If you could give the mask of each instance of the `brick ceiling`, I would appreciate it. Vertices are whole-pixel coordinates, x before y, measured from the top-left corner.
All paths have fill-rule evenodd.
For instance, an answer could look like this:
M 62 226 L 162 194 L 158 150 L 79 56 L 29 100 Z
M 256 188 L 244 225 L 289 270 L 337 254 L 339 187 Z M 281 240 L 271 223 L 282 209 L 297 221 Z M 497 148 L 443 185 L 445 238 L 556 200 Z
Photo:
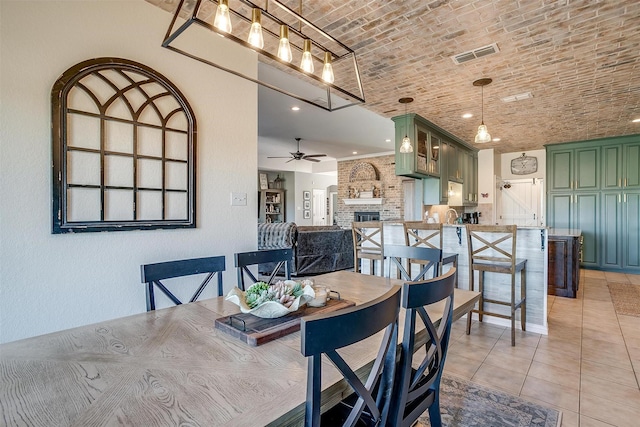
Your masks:
M 356 52 L 366 98 L 365 107 L 387 118 L 405 113 L 398 98 L 412 97 L 416 100 L 408 108 L 471 143 L 481 117 L 481 90 L 471 83 L 480 78 L 491 78 L 494 82 L 484 88 L 484 121 L 493 137 L 501 137 L 499 142 L 483 144 L 481 148 L 495 148 L 498 153 L 542 149 L 544 144 L 640 133 L 640 124 L 630 120 L 640 118 L 640 0 L 402 0 L 385 1 L 343 0 L 306 0 L 303 4 L 303 15 Z M 497 43 L 499 53 L 456 65 L 450 56 Z M 507 104 L 500 99 L 530 91 L 533 98 Z M 146 0 L 171 12 L 178 0 Z M 300 0 L 282 0 L 293 9 L 298 11 Z M 461 115 L 468 112 L 475 117 L 462 120 Z M 265 1 L 255 0 L 262 7 Z

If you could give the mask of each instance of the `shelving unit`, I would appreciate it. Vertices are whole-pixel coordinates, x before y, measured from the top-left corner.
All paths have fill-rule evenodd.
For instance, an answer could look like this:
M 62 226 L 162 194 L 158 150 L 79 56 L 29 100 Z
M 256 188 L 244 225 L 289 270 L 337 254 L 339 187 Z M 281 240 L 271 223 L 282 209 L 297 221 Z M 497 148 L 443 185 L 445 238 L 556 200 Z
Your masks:
M 260 201 L 259 206 L 259 222 L 264 223 L 272 223 L 285 222 L 285 190 L 279 189 L 268 189 L 266 190 L 261 190 L 259 196 Z

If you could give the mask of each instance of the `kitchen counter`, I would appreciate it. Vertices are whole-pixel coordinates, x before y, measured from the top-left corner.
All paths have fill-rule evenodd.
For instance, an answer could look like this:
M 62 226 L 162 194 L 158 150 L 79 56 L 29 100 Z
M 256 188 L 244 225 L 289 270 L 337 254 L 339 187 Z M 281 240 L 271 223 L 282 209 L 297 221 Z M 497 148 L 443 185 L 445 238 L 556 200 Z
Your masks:
M 578 237 L 582 234 L 580 229 L 566 228 L 549 228 L 549 237 Z
M 527 258 L 526 272 L 527 290 L 527 330 L 538 333 L 547 334 L 547 298 L 548 276 L 548 226 L 518 226 L 517 231 L 517 258 Z M 466 229 L 465 224 L 443 224 L 443 252 L 458 254 L 458 288 L 469 289 L 469 268 Z M 491 283 L 488 279 L 485 285 L 488 292 L 492 293 L 502 299 L 509 299 L 510 287 L 510 279 L 508 275 L 498 274 L 492 274 Z M 384 221 L 384 244 L 405 245 L 404 229 L 401 221 Z M 504 319 L 487 316 L 484 321 L 507 326 L 510 322 Z M 509 309 L 504 306 L 495 306 L 490 309 L 499 312 Z M 449 266 L 444 266 L 445 272 Z

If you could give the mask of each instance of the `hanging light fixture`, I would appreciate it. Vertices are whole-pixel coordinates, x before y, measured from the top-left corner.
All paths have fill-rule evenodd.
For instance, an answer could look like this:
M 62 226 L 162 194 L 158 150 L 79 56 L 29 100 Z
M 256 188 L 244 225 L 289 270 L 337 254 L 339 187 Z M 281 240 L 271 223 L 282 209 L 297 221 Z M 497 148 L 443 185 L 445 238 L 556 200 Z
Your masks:
M 474 81 L 473 84 L 475 86 L 480 86 L 482 91 L 482 102 L 481 106 L 482 110 L 481 121 L 481 125 L 479 125 L 477 133 L 475 137 L 475 143 L 486 143 L 491 141 L 491 137 L 483 120 L 483 103 L 484 105 L 483 96 L 483 88 L 492 82 L 492 79 L 488 78 L 484 78 Z
M 261 10 L 257 8 L 252 8 L 252 22 L 247 41 L 253 46 L 262 49 L 264 46 L 264 39 L 262 30 L 261 19 Z
M 180 0 L 161 46 L 201 62 L 328 111 L 332 111 L 365 103 L 361 78 L 354 51 L 310 21 L 302 15 L 302 0 L 299 11 L 295 11 L 280 0 L 267 0 L 262 7 L 249 0 Z M 201 38 L 182 35 L 193 31 L 194 24 L 205 28 L 224 37 L 227 41 L 231 41 L 257 52 L 259 64 L 298 78 L 283 78 L 281 73 L 271 71 L 256 73 L 242 69 L 234 59 L 226 57 L 228 50 L 216 50 L 217 42 L 212 44 L 215 49 L 205 49 L 192 43 Z M 313 65 L 323 64 L 321 68 Z
M 310 39 L 304 39 L 304 48 L 300 68 L 302 68 L 305 72 L 309 73 L 313 73 L 314 71 L 313 59 L 311 53 L 311 49 L 312 45 Z
M 290 44 L 289 39 L 289 29 L 287 25 L 282 24 L 280 27 L 280 38 L 278 50 L 277 55 L 281 60 L 287 62 L 291 62 L 293 58 Z
M 229 10 L 228 4 L 228 0 L 219 0 L 219 1 L 214 20 L 214 26 L 223 32 L 228 33 L 232 32 L 232 27 Z
M 407 97 L 399 99 L 400 103 L 405 105 L 405 119 L 406 123 L 405 128 L 405 135 L 402 141 L 399 151 L 402 153 L 413 153 L 413 147 L 410 139 L 408 135 L 408 128 L 409 124 L 407 110 L 407 104 L 413 102 L 413 98 Z
M 322 79 L 326 82 L 332 84 L 334 83 L 334 74 L 332 64 L 331 52 L 325 52 L 324 61 L 324 63 L 322 75 Z

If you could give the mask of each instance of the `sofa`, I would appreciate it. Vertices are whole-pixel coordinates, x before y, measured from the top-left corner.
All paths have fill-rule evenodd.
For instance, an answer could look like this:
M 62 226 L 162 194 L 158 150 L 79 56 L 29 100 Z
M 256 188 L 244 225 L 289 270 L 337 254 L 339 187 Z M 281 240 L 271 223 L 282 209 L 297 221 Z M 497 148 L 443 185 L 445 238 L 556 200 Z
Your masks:
M 258 227 L 258 249 L 294 248 L 294 255 L 292 270 L 292 276 L 306 276 L 353 268 L 353 244 L 352 231 L 343 229 L 338 226 L 298 226 L 294 223 L 260 223 Z M 260 273 L 266 274 L 270 271 L 269 266 L 261 266 Z

